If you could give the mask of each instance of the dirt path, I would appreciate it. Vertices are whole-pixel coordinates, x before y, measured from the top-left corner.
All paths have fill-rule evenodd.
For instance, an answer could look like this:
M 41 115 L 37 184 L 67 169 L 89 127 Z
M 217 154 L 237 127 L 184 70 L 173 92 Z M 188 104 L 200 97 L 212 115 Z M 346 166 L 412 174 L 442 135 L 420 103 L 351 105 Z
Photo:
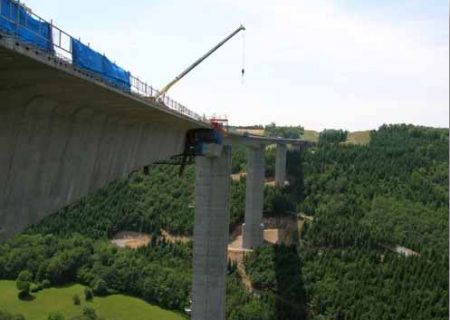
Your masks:
M 253 251 L 249 249 L 242 249 L 242 235 L 240 234 L 235 236 L 233 240 L 229 243 L 228 248 L 228 259 L 233 262 L 235 262 L 237 266 L 237 270 L 241 278 L 243 284 L 247 291 L 251 292 L 253 289 L 249 278 L 245 270 L 244 261 L 244 256 Z
M 269 178 L 265 180 L 264 185 L 266 186 L 275 187 L 275 180 L 273 178 Z
M 294 217 L 273 217 L 264 219 L 264 223 L 266 227 L 264 231 L 264 241 L 274 244 L 284 243 L 290 245 L 295 238 L 293 234 L 297 229 L 297 219 Z M 242 249 L 242 229 L 239 225 L 234 231 L 233 229 L 231 240 L 228 246 L 228 259 L 236 263 L 238 272 L 247 291 L 251 292 L 256 290 L 252 286 L 250 279 L 245 270 L 244 261 L 244 256 L 254 250 L 248 249 Z
M 182 242 L 180 243 L 185 243 L 189 242 L 192 238 L 191 236 L 185 236 L 177 235 L 173 235 L 166 231 L 162 229 L 161 230 L 161 234 L 163 238 L 167 241 L 171 243 Z
M 251 292 L 255 289 L 252 286 L 251 281 L 245 270 L 245 267 L 243 262 L 241 262 L 237 264 L 237 268 L 238 272 L 241 277 L 242 282 L 247 291 Z
M 240 181 L 242 177 L 246 177 L 247 173 L 248 172 L 238 172 L 240 173 L 231 174 L 230 176 L 232 180 L 233 181 L 238 182 Z M 268 178 L 266 179 L 265 179 L 264 183 L 266 186 L 275 187 L 275 182 L 274 178 Z
M 118 246 L 118 247 L 136 249 L 140 247 L 145 246 L 149 243 L 151 238 L 149 234 L 130 231 L 120 231 L 111 239 L 111 243 L 112 243 Z
M 315 221 L 314 220 L 314 216 L 306 215 L 305 213 L 299 212 L 301 213 L 298 213 L 299 218 L 310 221 L 311 222 Z
M 231 178 L 234 182 L 235 181 L 239 182 L 241 178 L 241 177 L 245 177 L 248 174 L 245 172 L 238 172 L 240 173 L 231 174 Z
M 303 225 L 304 227 L 305 222 L 306 221 L 302 219 L 298 219 L 297 224 L 298 234 L 298 238 L 301 239 L 302 235 Z
M 421 255 L 417 252 L 405 247 L 397 245 L 393 246 L 385 244 L 379 244 L 383 247 L 393 252 L 406 257 L 415 256 L 419 256 Z

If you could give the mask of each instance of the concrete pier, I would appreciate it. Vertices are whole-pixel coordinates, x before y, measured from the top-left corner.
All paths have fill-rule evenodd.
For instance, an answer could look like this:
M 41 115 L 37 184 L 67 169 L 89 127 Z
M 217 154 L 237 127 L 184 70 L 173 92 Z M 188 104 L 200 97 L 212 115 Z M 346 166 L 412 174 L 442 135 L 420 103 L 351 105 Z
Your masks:
M 242 227 L 243 242 L 243 248 L 248 249 L 252 249 L 261 245 L 263 241 L 263 234 L 264 230 L 263 221 L 264 182 L 265 167 L 264 150 L 264 146 L 260 146 L 259 148 L 248 148 L 248 172 L 246 182 L 245 222 Z
M 276 155 L 275 172 L 275 181 L 276 185 L 280 186 L 284 186 L 286 178 L 286 164 L 287 146 L 284 144 L 278 144 L 277 147 Z
M 193 264 L 192 305 L 192 315 L 191 319 L 196 320 L 225 320 L 226 276 L 229 215 L 229 190 L 231 166 L 231 146 L 224 146 L 221 155 L 217 157 L 196 157 L 195 206 Z

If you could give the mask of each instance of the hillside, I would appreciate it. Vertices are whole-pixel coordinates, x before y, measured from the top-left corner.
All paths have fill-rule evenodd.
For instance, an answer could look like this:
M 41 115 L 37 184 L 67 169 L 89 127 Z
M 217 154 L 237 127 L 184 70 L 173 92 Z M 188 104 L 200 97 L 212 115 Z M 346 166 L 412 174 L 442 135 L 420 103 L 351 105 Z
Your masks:
M 368 131 L 360 131 L 350 132 L 347 137 L 346 143 L 349 144 L 363 145 L 367 145 L 370 141 L 370 131 L 366 130 Z
M 447 317 L 448 309 L 448 130 L 398 125 L 394 126 L 384 126 L 371 134 L 370 142 L 367 146 L 353 145 L 326 145 L 315 152 L 305 154 L 304 164 L 305 180 L 305 197 L 300 207 L 301 211 L 315 216 L 314 222 L 308 227 L 301 244 L 300 254 L 303 262 L 302 272 L 304 277 L 311 319 L 319 319 L 323 314 L 346 319 L 384 319 L 388 318 L 409 319 L 441 319 Z M 407 257 L 386 249 L 386 245 L 391 246 L 401 245 L 418 252 L 420 256 Z
M 363 145 L 367 145 L 370 141 L 370 130 L 365 130 L 367 131 L 358 131 L 350 132 L 347 134 L 347 138 L 344 143 L 346 144 Z M 302 138 L 308 141 L 316 142 L 316 144 L 319 140 L 320 132 L 312 130 L 304 130 L 304 135 L 303 133 Z
M 280 245 L 272 246 L 266 245 L 249 255 L 245 261 L 245 269 L 258 295 L 248 293 L 241 282 L 235 266 L 230 265 L 227 292 L 227 319 L 394 319 L 444 319 L 448 313 L 448 130 L 401 125 L 386 126 L 374 131 L 355 135 L 333 130 L 318 136 L 318 147 L 301 152 L 289 152 L 287 169 L 290 186 L 284 189 L 265 187 L 265 216 L 284 215 L 295 210 L 311 218 L 308 223 L 302 224 L 301 239 L 291 246 Z M 48 278 L 55 285 L 76 282 L 94 287 L 103 280 L 109 291 L 134 295 L 161 306 L 181 311 L 189 302 L 192 244 L 171 244 L 157 239 L 161 231 L 184 235 L 192 234 L 193 219 L 193 167 L 188 167 L 185 176 L 178 178 L 176 166 L 153 166 L 148 176 L 138 171 L 124 181 L 115 182 L 50 217 L 27 231 L 28 235 L 21 235 L 0 246 L 0 279 L 15 279 L 21 270 L 30 270 L 38 282 Z M 107 240 L 124 230 L 153 234 L 148 247 L 136 250 L 116 249 Z M 245 178 L 231 184 L 231 230 L 244 219 Z M 245 150 L 237 147 L 233 152 L 233 172 L 246 171 Z M 266 177 L 273 176 L 274 148 L 266 150 Z M 395 251 L 396 246 L 412 250 L 418 255 L 406 256 Z M 341 144 L 342 137 L 355 142 Z
M 314 142 L 318 142 L 319 137 L 319 133 L 318 131 L 310 130 L 304 130 L 304 135 L 303 133 L 302 138 L 308 141 Z
M 246 132 L 250 134 L 259 135 L 271 135 L 271 131 L 275 131 L 281 133 L 280 135 L 283 136 L 288 137 L 287 135 L 283 135 L 283 131 L 278 129 L 276 130 L 267 125 L 265 130 L 262 126 L 254 127 L 234 127 L 230 129 L 233 131 L 244 133 Z M 349 132 L 347 136 L 345 143 L 348 144 L 352 144 L 367 145 L 370 140 L 370 129 L 365 131 L 359 131 Z M 319 139 L 320 131 L 304 129 L 301 127 L 280 127 L 283 128 L 296 128 L 299 133 L 299 138 L 309 141 L 318 143 Z

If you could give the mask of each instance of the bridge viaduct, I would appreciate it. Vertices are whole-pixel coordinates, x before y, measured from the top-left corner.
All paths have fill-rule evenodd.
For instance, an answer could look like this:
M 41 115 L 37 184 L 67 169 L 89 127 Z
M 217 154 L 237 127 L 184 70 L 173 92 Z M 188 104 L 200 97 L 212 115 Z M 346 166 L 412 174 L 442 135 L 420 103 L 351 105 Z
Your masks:
M 125 177 L 131 172 L 158 161 L 183 153 L 186 134 L 189 129 L 208 128 L 208 123 L 192 113 L 173 110 L 139 95 L 117 89 L 65 61 L 44 53 L 8 37 L 0 36 L 0 240 L 4 240 L 50 214 L 114 180 Z M 225 283 L 229 217 L 229 206 L 228 202 L 231 167 L 231 145 L 244 143 L 248 148 L 248 167 L 243 244 L 244 248 L 255 248 L 263 242 L 262 214 L 264 175 L 264 146 L 277 143 L 276 173 L 276 184 L 284 185 L 286 162 L 286 144 L 302 144 L 294 140 L 269 138 L 232 134 L 225 139 L 220 151 L 216 156 L 196 157 L 194 249 L 192 299 L 192 319 L 225 319 Z

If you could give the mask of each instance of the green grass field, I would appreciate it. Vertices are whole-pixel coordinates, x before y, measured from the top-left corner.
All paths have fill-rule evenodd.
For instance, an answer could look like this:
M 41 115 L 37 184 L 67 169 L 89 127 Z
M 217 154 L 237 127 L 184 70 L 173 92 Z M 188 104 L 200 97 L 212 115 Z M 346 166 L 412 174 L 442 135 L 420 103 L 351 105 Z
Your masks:
M 48 315 L 52 312 L 61 312 L 68 319 L 81 314 L 84 306 L 88 305 L 95 309 L 98 315 L 108 320 L 157 320 L 161 319 L 172 320 L 182 320 L 187 319 L 183 315 L 154 306 L 140 299 L 118 294 L 105 297 L 94 297 L 93 301 L 86 303 L 84 299 L 84 286 L 77 284 L 59 288 L 50 288 L 33 294 L 35 298 L 31 301 L 22 301 L 17 298 L 17 291 L 15 281 L 0 280 L 0 309 L 16 314 L 20 313 L 25 316 L 26 320 L 47 320 Z M 76 294 L 80 295 L 81 305 L 78 306 L 74 305 L 72 298 Z

